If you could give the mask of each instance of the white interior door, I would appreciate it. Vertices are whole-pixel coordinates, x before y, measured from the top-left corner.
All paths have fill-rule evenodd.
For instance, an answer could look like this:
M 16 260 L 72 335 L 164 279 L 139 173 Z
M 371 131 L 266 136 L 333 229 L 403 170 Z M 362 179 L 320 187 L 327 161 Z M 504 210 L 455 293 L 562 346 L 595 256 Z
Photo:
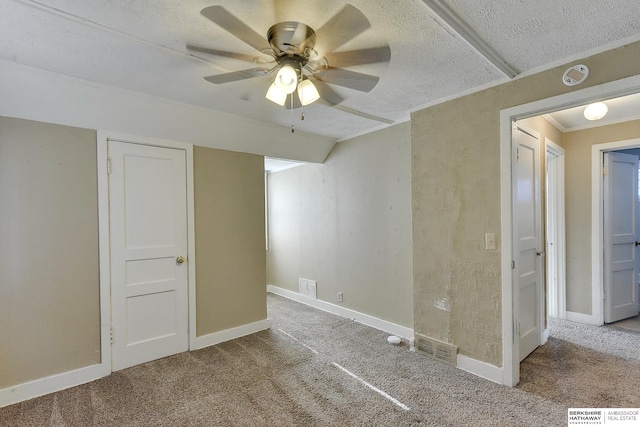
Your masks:
M 187 244 L 186 155 L 184 150 L 108 141 L 110 165 L 109 186 L 111 263 L 112 344 L 112 369 L 117 370 L 184 351 L 188 349 L 188 274 L 186 262 Z
M 516 333 L 519 338 L 519 357 L 521 361 L 542 343 L 543 320 L 544 304 L 543 300 L 542 249 L 542 242 L 540 172 L 540 146 L 539 139 L 519 128 L 515 132 L 516 150 L 516 165 L 514 173 L 515 182 L 514 189 L 514 215 L 516 219 L 514 232 L 517 255 L 516 266 L 516 276 L 517 288 L 514 295 L 517 303 L 517 318 Z
M 604 154 L 605 171 L 604 176 L 604 284 L 605 301 L 604 306 L 605 322 L 609 323 L 638 315 L 638 295 L 637 280 L 638 262 L 637 258 L 638 224 L 637 212 L 638 196 L 638 155 L 610 152 Z

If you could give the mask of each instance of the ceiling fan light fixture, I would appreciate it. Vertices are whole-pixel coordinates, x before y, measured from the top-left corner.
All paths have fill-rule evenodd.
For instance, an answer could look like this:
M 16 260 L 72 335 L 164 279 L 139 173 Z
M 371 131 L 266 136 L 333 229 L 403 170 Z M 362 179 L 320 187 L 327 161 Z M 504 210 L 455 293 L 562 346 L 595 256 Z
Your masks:
M 608 108 L 606 104 L 602 102 L 597 102 L 588 105 L 585 109 L 583 114 L 586 119 L 592 121 L 601 119 L 608 113 Z
M 279 89 L 274 82 L 269 88 L 265 96 L 269 100 L 283 107 L 287 98 L 287 94 Z
M 277 73 L 274 83 L 278 89 L 287 94 L 291 93 L 295 90 L 297 86 L 298 76 L 297 72 L 293 66 L 289 65 L 283 65 Z
M 313 82 L 308 79 L 305 79 L 299 84 L 297 89 L 299 98 L 302 105 L 305 106 L 317 101 L 320 97 L 319 93 Z

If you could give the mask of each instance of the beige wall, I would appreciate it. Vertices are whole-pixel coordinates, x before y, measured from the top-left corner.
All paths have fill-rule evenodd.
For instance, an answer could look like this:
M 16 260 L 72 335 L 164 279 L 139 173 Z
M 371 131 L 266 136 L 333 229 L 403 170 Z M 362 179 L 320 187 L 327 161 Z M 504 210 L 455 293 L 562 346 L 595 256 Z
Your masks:
M 100 357 L 99 277 L 96 148 L 96 131 L 10 118 L 0 117 L 0 389 L 99 363 Z M 196 220 L 197 300 L 197 335 L 204 335 L 266 318 L 266 266 L 264 240 L 264 185 L 262 156 L 234 153 L 194 146 Z
M 592 305 L 591 246 L 591 146 L 596 144 L 640 138 L 640 120 L 630 122 L 571 132 L 564 133 L 565 149 L 566 227 L 567 279 L 567 310 L 580 313 L 591 314 Z
M 195 226 L 196 274 L 196 311 L 197 321 L 196 334 L 200 336 L 265 319 L 267 318 L 266 303 L 266 273 L 263 156 L 198 147 L 194 147 Z
M 317 280 L 317 293 L 319 299 L 386 320 L 409 328 L 413 328 L 412 301 L 410 154 L 410 123 L 405 123 L 387 129 L 339 143 L 323 165 L 310 164 L 270 174 L 268 180 L 270 219 L 269 284 L 297 292 L 299 277 Z M 337 302 L 337 292 L 344 292 L 344 303 Z
M 640 42 L 578 61 L 589 66 L 591 73 L 586 82 L 576 87 L 564 86 L 562 76 L 568 64 L 412 113 L 412 172 L 414 287 L 414 331 L 460 346 L 460 353 L 497 366 L 502 366 L 501 311 L 501 256 L 499 251 L 484 250 L 484 232 L 500 232 L 500 141 L 499 114 L 500 110 L 634 75 L 640 72 Z
M 0 389 L 55 374 L 100 363 L 100 343 L 96 138 L 95 131 L 4 117 L 0 117 Z

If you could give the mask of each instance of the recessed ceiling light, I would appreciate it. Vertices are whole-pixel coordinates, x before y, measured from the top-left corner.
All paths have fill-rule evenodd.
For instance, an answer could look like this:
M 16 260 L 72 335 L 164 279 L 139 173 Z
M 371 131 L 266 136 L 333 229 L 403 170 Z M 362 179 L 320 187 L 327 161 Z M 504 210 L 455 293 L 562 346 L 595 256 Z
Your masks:
M 597 102 L 589 105 L 585 108 L 584 113 L 584 117 L 588 120 L 598 120 L 604 117 L 608 113 L 608 108 L 606 104 L 602 102 Z

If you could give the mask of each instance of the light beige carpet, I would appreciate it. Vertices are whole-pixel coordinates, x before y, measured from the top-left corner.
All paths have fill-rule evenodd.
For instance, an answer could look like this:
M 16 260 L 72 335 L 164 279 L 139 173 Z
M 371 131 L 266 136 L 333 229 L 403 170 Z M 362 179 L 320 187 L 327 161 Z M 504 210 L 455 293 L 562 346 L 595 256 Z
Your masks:
M 611 327 L 618 328 L 626 330 L 633 331 L 640 333 L 640 316 L 636 316 L 629 319 L 622 320 L 608 325 Z
M 378 426 L 565 426 L 568 406 L 640 406 L 640 362 L 624 355 L 630 342 L 638 350 L 640 334 L 612 335 L 605 334 L 596 340 L 608 348 L 618 348 L 622 356 L 604 356 L 602 352 L 567 341 L 561 332 L 572 324 L 561 323 L 554 332 L 562 338 L 554 338 L 522 364 L 522 385 L 516 389 L 501 386 L 411 352 L 405 344 L 397 347 L 386 343 L 387 334 L 351 321 L 269 294 L 269 315 L 273 322 L 273 329 L 204 349 L 182 354 L 119 371 L 106 378 L 67 390 L 0 409 L 0 426 Z

